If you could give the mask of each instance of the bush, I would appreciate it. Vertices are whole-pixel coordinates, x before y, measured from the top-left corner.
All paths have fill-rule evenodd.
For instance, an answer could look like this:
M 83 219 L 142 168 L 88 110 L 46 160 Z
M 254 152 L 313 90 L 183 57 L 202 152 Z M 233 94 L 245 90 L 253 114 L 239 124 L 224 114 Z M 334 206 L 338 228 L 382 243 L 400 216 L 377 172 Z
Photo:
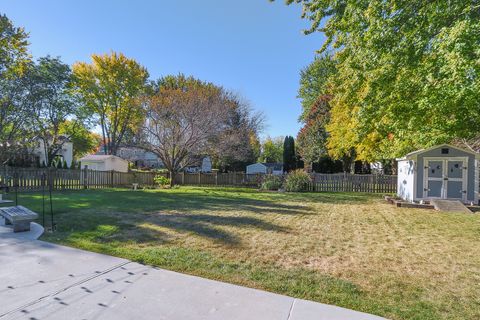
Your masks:
M 172 181 L 168 178 L 162 175 L 156 175 L 154 178 L 154 183 L 160 187 L 163 188 L 169 187 L 171 182 Z
M 285 180 L 284 187 L 287 192 L 297 192 L 306 191 L 308 185 L 311 181 L 311 179 L 309 175 L 304 171 L 300 169 L 293 171 L 288 174 Z
M 270 175 L 266 175 L 260 185 L 260 188 L 263 190 L 277 190 L 281 188 L 283 182 L 281 177 L 280 176 Z

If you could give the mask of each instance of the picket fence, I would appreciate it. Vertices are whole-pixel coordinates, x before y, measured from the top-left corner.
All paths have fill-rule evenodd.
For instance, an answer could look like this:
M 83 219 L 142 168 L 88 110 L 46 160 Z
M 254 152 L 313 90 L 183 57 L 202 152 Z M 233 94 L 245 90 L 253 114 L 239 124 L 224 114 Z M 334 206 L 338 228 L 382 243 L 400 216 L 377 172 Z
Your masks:
M 97 171 L 84 169 L 80 170 L 45 168 L 19 168 L 2 166 L 0 170 L 0 187 L 7 187 L 11 190 L 26 191 L 37 191 L 50 187 L 54 190 L 70 190 L 93 189 L 120 187 L 131 187 L 135 182 L 141 187 L 151 187 L 155 185 L 154 178 L 157 174 L 169 177 L 168 173 L 142 172 L 130 172 L 126 173 L 111 171 Z M 395 193 L 397 188 L 397 176 L 377 175 L 355 175 L 343 174 L 311 174 L 312 182 L 306 186 L 307 191 L 316 192 L 358 192 L 381 193 Z M 233 172 L 229 173 L 177 173 L 174 178 L 174 183 L 179 185 L 206 186 L 233 186 L 258 187 L 264 176 L 259 174 L 246 174 L 242 172 Z

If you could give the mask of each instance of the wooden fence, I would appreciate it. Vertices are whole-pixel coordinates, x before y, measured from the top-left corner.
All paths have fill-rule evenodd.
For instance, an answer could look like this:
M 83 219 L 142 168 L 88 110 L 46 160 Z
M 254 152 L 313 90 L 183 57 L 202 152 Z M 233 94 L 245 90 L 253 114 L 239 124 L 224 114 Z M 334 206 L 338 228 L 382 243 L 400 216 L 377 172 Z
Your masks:
M 396 193 L 397 189 L 397 176 L 385 175 L 375 175 L 371 174 L 361 175 L 360 174 L 356 175 L 341 173 L 343 174 L 316 174 L 312 175 L 312 183 L 310 183 L 308 187 L 309 191 L 320 192 L 356 192 L 379 193 Z
M 92 189 L 119 187 L 131 187 L 133 183 L 137 183 L 142 187 L 149 187 L 154 186 L 154 176 L 161 175 L 168 177 L 168 173 L 140 172 L 131 172 L 125 173 L 110 171 L 102 171 L 41 168 L 22 168 L 0 167 L 0 185 L 7 185 L 11 190 L 26 191 L 38 191 L 51 186 L 53 190 L 69 190 Z M 396 193 L 397 183 L 397 176 L 373 175 L 327 174 L 312 174 L 312 181 L 307 187 L 308 191 L 317 192 L 358 192 L 381 193 Z M 264 176 L 259 174 L 247 174 L 240 172 L 231 173 L 179 173 L 174 176 L 174 184 L 198 186 L 235 186 L 258 187 Z
M 70 190 L 91 189 L 121 187 L 131 187 L 133 183 L 138 183 L 139 185 L 154 186 L 154 178 L 155 174 L 150 172 L 132 172 L 126 173 L 111 171 L 78 170 L 45 168 L 22 168 L 0 167 L 0 185 L 5 186 L 12 190 L 16 189 L 19 191 L 36 191 L 41 190 L 45 187 L 52 186 L 52 190 Z

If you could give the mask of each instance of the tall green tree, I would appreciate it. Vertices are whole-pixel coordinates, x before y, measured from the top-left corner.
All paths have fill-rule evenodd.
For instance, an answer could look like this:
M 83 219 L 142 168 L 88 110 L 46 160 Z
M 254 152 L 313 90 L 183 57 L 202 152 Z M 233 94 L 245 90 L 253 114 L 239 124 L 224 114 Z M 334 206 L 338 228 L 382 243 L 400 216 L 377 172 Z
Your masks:
M 41 141 L 40 146 L 44 148 L 43 151 L 46 157 L 46 164 L 50 166 L 56 155 L 77 131 L 83 129 L 89 115 L 84 112 L 75 96 L 70 92 L 69 87 L 71 85 L 72 75 L 70 67 L 58 58 L 47 56 L 39 59 L 35 64 L 30 67 L 26 73 L 28 88 L 28 96 L 26 102 L 32 110 L 32 122 L 35 139 Z M 69 132 L 63 130 L 67 120 L 69 123 Z
M 283 158 L 283 144 L 284 138 L 282 137 L 270 138 L 272 137 L 268 137 L 262 142 L 261 149 L 261 154 L 259 160 L 260 162 L 269 163 L 278 163 L 282 162 Z
M 311 109 L 317 102 L 320 96 L 332 94 L 331 89 L 331 79 L 336 75 L 336 62 L 331 52 L 326 52 L 317 56 L 316 56 L 313 62 L 300 71 L 300 84 L 298 92 L 298 96 L 301 100 L 302 108 L 302 113 L 300 117 L 300 121 L 306 123 L 309 119 L 309 113 Z
M 337 73 L 329 82 L 333 98 L 331 102 L 331 120 L 327 128 L 330 136 L 328 147 L 337 158 L 353 149 L 359 159 L 367 161 L 394 158 L 414 149 L 457 139 L 470 139 L 479 135 L 480 124 L 477 120 L 480 115 L 479 45 L 480 41 L 480 17 L 479 2 L 468 0 L 442 1 L 403 1 L 391 0 L 383 1 L 287 0 L 288 3 L 300 3 L 303 7 L 303 16 L 313 22 L 306 33 L 321 31 L 328 37 L 321 50 L 334 50 Z
M 74 81 L 74 91 L 80 96 L 83 103 L 95 116 L 96 122 L 100 125 L 102 132 L 102 137 L 105 154 L 111 154 L 115 155 L 127 135 L 138 130 L 144 120 L 144 111 L 142 107 L 142 97 L 145 92 L 148 75 L 147 70 L 134 60 L 127 57 L 121 53 L 112 52 L 111 54 L 97 55 L 92 55 L 92 63 L 76 62 L 73 67 Z
M 325 127 L 329 121 L 330 109 L 329 101 L 331 100 L 331 96 L 325 95 L 317 98 L 317 100 L 312 107 L 311 107 L 305 120 L 305 125 L 302 127 L 297 136 L 297 144 L 298 152 L 302 159 L 310 166 L 319 161 L 328 155 L 327 146 L 327 141 L 328 135 Z
M 297 166 L 297 160 L 295 146 L 295 141 L 293 137 L 291 136 L 286 136 L 284 140 L 283 149 L 283 160 L 284 170 L 288 172 L 292 171 L 290 170 L 295 170 Z
M 29 138 L 27 131 L 29 128 L 29 121 L 31 117 L 31 109 L 23 102 L 27 94 L 24 81 L 24 71 L 31 63 L 31 59 L 28 53 L 28 35 L 23 28 L 14 26 L 7 16 L 0 14 L 0 164 L 4 164 L 10 162 L 24 150 L 24 144 Z

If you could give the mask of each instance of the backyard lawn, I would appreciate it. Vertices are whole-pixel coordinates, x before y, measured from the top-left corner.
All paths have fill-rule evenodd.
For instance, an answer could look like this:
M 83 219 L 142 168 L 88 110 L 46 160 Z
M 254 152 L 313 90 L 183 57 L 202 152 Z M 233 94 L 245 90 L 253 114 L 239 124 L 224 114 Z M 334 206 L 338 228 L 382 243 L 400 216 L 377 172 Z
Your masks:
M 440 213 L 428 210 L 397 208 L 384 202 L 379 195 L 335 193 L 300 193 L 296 194 L 261 192 L 254 190 L 227 188 L 182 188 L 170 190 L 131 191 L 119 189 L 78 191 L 54 194 L 54 205 L 58 229 L 56 233 L 43 235 L 43 240 L 122 257 L 168 269 L 345 307 L 397 319 L 480 319 L 480 214 Z M 21 194 L 19 203 L 40 212 L 42 207 L 41 197 L 37 194 Z

